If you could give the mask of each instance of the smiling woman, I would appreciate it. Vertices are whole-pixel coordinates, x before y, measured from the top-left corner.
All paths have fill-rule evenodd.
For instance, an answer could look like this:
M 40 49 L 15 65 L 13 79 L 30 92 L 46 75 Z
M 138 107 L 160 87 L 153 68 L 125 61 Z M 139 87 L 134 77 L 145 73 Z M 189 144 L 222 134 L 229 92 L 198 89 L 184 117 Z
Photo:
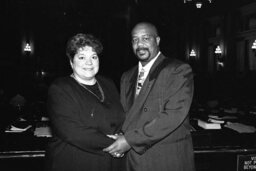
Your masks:
M 96 80 L 95 76 L 98 72 L 99 68 L 99 59 L 97 53 L 91 48 L 93 47 L 85 46 L 84 48 L 80 48 L 75 56 L 74 55 L 73 61 L 70 61 L 71 67 L 73 70 L 73 77 L 78 81 L 83 83 L 84 84 L 92 85 L 96 83 Z
M 65 77 L 59 78 L 53 82 L 49 89 L 47 103 L 53 136 L 48 146 L 46 156 L 47 160 L 46 165 L 46 170 L 49 171 L 53 170 L 57 171 L 74 170 L 78 171 L 82 170 L 93 171 L 117 171 L 122 170 L 123 157 L 114 158 L 102 150 L 114 142 L 114 140 L 106 135 L 118 134 L 122 123 L 124 119 L 124 113 L 119 98 L 118 92 L 113 81 L 104 77 L 97 75 L 99 68 L 99 54 L 103 51 L 102 43 L 92 35 L 88 34 L 77 34 L 68 41 L 66 51 L 73 73 Z

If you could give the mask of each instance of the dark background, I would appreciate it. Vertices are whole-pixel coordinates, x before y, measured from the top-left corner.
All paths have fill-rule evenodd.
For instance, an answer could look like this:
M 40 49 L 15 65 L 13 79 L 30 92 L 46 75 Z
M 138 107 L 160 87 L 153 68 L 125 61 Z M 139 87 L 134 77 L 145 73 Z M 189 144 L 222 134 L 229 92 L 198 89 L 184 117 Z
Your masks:
M 210 114 L 215 111 L 222 115 L 223 109 L 238 109 L 245 117 L 249 113 L 255 120 L 256 106 L 256 70 L 249 70 L 248 53 L 245 49 L 245 54 L 237 54 L 236 43 L 242 42 L 247 46 L 251 45 L 244 40 L 249 33 L 256 34 L 256 28 L 248 28 L 248 18 L 256 18 L 256 12 L 250 16 L 242 15 L 241 8 L 246 5 L 255 4 L 255 0 L 213 0 L 210 5 L 207 0 L 202 0 L 203 8 L 197 9 L 193 1 L 184 4 L 184 0 L 0 0 L 0 51 L 0 131 L 4 130 L 17 121 L 17 118 L 24 117 L 29 121 L 39 121 L 43 115 L 47 115 L 45 104 L 48 86 L 57 77 L 67 75 L 71 73 L 68 59 L 65 54 L 66 41 L 72 36 L 78 33 L 92 33 L 101 40 L 104 46 L 104 51 L 100 58 L 100 73 L 112 79 L 118 88 L 121 74 L 132 66 L 137 64 L 137 58 L 132 54 L 130 39 L 130 32 L 134 24 L 140 21 L 151 21 L 157 26 L 161 39 L 160 46 L 162 53 L 169 57 L 175 57 L 190 64 L 194 72 L 195 88 L 194 97 L 190 113 L 191 118 L 201 114 Z M 247 137 L 255 138 L 254 134 L 240 136 L 236 133 L 227 132 L 210 134 L 211 130 L 205 132 L 193 131 L 199 135 L 194 137 L 195 150 L 199 151 L 196 155 L 196 166 L 199 171 L 235 170 L 236 164 L 236 153 L 200 153 L 200 149 L 217 147 L 236 147 L 255 143 Z M 13 134 L 9 134 L 7 138 L 0 134 L 0 148 L 4 151 L 13 151 L 17 147 L 31 150 L 32 146 L 45 143 L 45 140 L 30 135 L 30 131 L 28 136 L 22 134 L 17 137 Z M 220 22 L 221 38 L 228 50 L 223 53 L 226 61 L 224 70 L 220 72 L 214 68 L 210 71 L 208 66 L 215 66 L 214 60 L 210 62 L 209 47 L 213 47 L 212 42 L 219 43 L 218 36 L 216 32 L 215 20 Z M 10 171 L 24 168 L 28 170 L 41 170 L 43 165 L 43 158 L 36 158 L 2 159 L 0 166 L 6 166 Z M 187 58 L 190 49 L 189 44 L 200 46 L 200 58 L 196 60 Z M 19 94 L 26 99 L 26 103 L 18 108 L 10 103 L 14 97 Z M 23 49 L 25 43 L 32 44 L 32 53 L 25 53 Z M 238 70 L 236 66 L 243 66 L 244 70 Z M 241 60 L 245 64 L 238 65 Z M 24 135 L 27 141 L 23 141 Z M 252 118 L 248 119 L 253 122 Z M 230 138 L 235 135 L 234 139 Z M 205 109 L 205 113 L 201 109 Z
M 210 28 L 204 27 L 204 21 L 208 18 L 217 15 L 224 15 L 243 5 L 250 4 L 254 0 L 213 0 L 211 4 L 206 0 L 202 0 L 204 6 L 200 9 L 196 9 L 193 2 L 184 3 L 184 0 L 1 0 L 0 4 L 1 18 L 1 44 L 0 69 L 1 87 L 5 94 L 5 99 L 9 99 L 18 93 L 30 100 L 45 100 L 46 91 L 48 86 L 54 78 L 71 73 L 67 58 L 65 54 L 65 48 L 67 40 L 76 33 L 91 33 L 98 37 L 102 42 L 104 46 L 104 50 L 100 59 L 101 61 L 100 73 L 114 80 L 118 88 L 121 74 L 129 68 L 137 63 L 137 58 L 132 54 L 130 43 L 130 31 L 134 24 L 139 21 L 149 21 L 154 23 L 158 27 L 161 39 L 160 47 L 162 52 L 167 56 L 176 57 L 181 60 L 186 61 L 185 52 L 185 47 L 189 38 L 196 28 L 197 33 L 201 38 L 203 43 L 209 36 L 209 32 Z M 193 71 L 198 75 L 207 73 L 207 59 L 205 57 L 200 60 L 200 65 L 194 67 L 192 62 Z M 32 44 L 33 52 L 29 53 L 23 53 L 23 45 L 27 42 Z M 204 93 L 198 92 L 197 96 L 203 95 Z M 195 84 L 201 86 L 200 81 Z

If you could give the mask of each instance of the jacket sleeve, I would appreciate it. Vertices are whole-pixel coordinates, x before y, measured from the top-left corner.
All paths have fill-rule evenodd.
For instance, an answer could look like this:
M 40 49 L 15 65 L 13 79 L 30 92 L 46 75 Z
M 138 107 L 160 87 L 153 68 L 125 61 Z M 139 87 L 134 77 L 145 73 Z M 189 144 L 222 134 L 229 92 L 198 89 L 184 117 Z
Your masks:
M 141 154 L 156 143 L 160 141 L 167 136 L 172 136 L 178 128 L 184 121 L 187 118 L 189 109 L 192 101 L 194 87 L 192 70 L 190 66 L 186 64 L 182 64 L 177 67 L 170 69 L 165 72 L 164 81 L 164 87 L 158 89 L 159 91 L 163 91 L 163 96 L 161 99 L 159 110 L 156 116 L 149 121 L 144 123 L 143 126 L 132 129 L 125 132 L 125 138 L 135 151 Z M 144 104 L 149 105 L 153 103 L 158 101 L 158 99 L 149 99 L 153 101 Z
M 69 91 L 55 84 L 53 84 L 49 89 L 48 93 L 48 97 L 47 106 L 53 132 L 54 136 L 69 144 L 77 147 L 83 150 L 94 153 L 99 153 L 103 154 L 102 149 L 110 145 L 114 141 L 109 138 L 98 130 L 98 129 L 83 122 L 81 120 L 78 114 L 79 110 L 76 104 L 77 104 L 76 99 L 71 95 Z

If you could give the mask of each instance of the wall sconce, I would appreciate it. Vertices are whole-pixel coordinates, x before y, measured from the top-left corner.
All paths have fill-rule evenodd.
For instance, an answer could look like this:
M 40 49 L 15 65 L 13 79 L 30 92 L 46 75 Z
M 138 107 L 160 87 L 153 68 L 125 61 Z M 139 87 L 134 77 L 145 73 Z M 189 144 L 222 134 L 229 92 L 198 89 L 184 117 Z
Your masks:
M 190 2 L 194 1 L 195 4 L 198 9 L 200 9 L 202 6 L 204 2 L 205 5 L 206 2 L 204 1 L 208 1 L 208 3 L 212 3 L 212 0 L 184 0 L 184 4 Z
M 24 52 L 31 52 L 31 47 L 29 43 L 26 43 L 25 47 L 24 48 Z
M 251 48 L 255 55 L 256 57 L 256 41 L 255 39 Z
M 202 2 L 196 2 L 196 6 L 199 10 L 202 6 Z
M 214 54 L 215 53 L 216 58 L 217 70 L 219 71 L 223 69 L 224 67 L 224 60 L 222 56 L 222 51 L 219 45 L 216 47 Z
M 215 53 L 217 55 L 221 55 L 222 53 L 222 51 L 219 45 L 216 47 L 214 54 Z
M 189 55 L 191 57 L 196 57 L 196 54 L 194 50 L 192 49 Z

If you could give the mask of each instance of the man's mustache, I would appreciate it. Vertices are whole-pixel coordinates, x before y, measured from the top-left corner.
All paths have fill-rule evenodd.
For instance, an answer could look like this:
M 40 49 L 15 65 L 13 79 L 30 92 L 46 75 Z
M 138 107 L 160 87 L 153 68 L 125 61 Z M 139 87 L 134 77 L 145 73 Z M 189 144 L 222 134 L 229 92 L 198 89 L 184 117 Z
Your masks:
M 148 51 L 150 49 L 142 47 L 141 48 L 137 48 L 136 51 L 137 54 L 140 50 L 143 50 Z

